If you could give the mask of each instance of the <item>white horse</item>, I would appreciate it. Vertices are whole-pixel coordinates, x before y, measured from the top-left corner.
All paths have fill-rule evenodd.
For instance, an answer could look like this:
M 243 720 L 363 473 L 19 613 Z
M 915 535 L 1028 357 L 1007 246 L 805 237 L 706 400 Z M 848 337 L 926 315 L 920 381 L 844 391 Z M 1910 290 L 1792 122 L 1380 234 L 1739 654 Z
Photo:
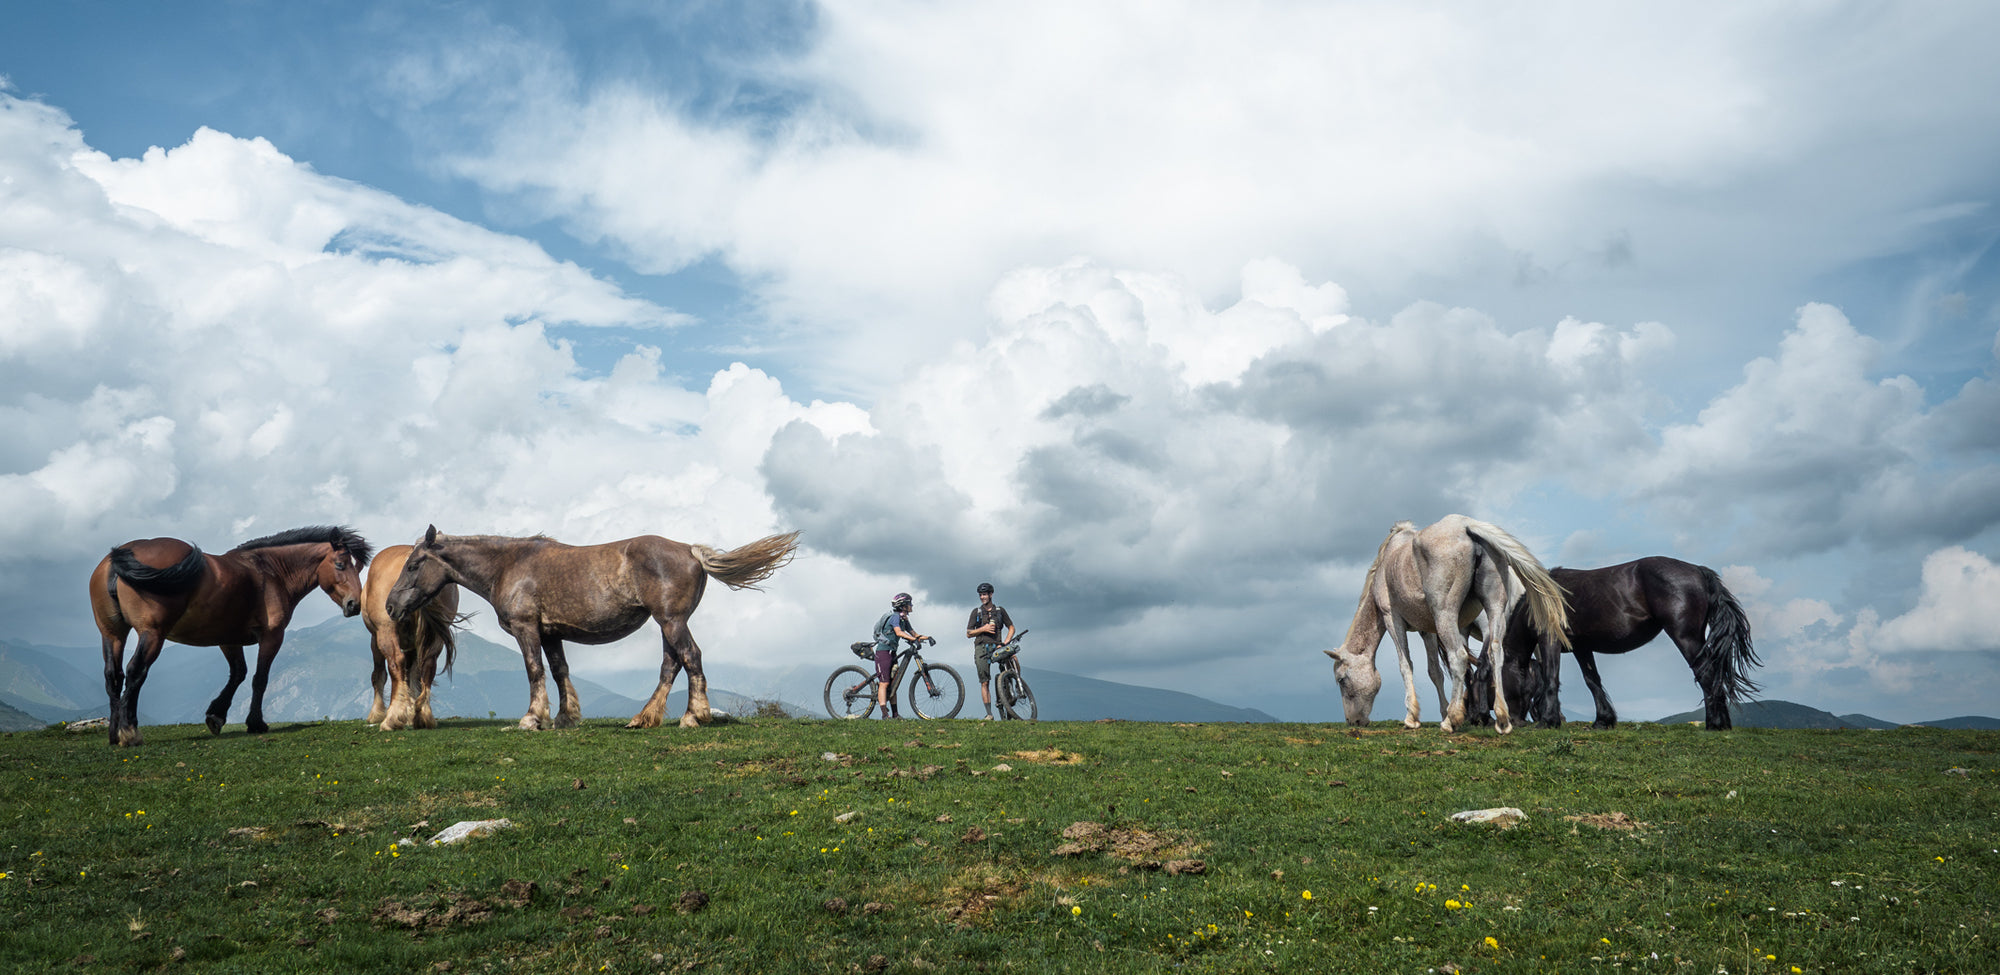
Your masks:
M 1525 596 L 1538 632 L 1558 634 L 1564 648 L 1568 646 L 1564 593 L 1530 551 L 1501 528 L 1461 515 L 1450 515 L 1420 531 L 1410 521 L 1398 522 L 1383 542 L 1367 574 L 1357 610 L 1341 648 L 1324 652 L 1335 661 L 1336 674 L 1349 724 L 1366 725 L 1382 681 L 1374 659 L 1385 631 L 1395 643 L 1406 695 L 1405 727 L 1418 728 L 1420 710 L 1406 632 L 1418 631 L 1427 650 L 1430 675 L 1439 692 L 1443 731 L 1449 733 L 1466 724 L 1466 691 L 1471 660 L 1465 634 L 1477 621 L 1497 675 L 1501 666 L 1507 616 L 1514 603 Z M 1512 721 L 1495 678 L 1495 726 L 1502 734 L 1512 732 Z M 1450 664 L 1451 690 L 1447 700 L 1440 664 L 1440 652 Z

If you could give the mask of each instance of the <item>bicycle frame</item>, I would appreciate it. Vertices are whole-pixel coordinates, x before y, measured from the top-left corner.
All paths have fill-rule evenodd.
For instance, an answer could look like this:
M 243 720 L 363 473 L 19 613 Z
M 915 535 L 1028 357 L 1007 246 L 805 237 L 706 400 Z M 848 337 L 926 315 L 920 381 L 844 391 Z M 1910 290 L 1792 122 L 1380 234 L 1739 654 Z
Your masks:
M 902 688 L 903 680 L 912 661 L 922 664 L 921 647 L 918 641 L 906 640 L 902 641 L 906 647 L 898 652 L 892 668 L 888 689 L 889 699 L 893 701 Z M 872 675 L 862 683 L 878 685 L 882 682 Z M 862 686 L 858 684 L 846 691 L 850 694 L 858 692 Z M 934 693 L 936 686 L 932 685 L 926 689 Z M 919 673 L 927 678 L 927 676 L 919 666 Z

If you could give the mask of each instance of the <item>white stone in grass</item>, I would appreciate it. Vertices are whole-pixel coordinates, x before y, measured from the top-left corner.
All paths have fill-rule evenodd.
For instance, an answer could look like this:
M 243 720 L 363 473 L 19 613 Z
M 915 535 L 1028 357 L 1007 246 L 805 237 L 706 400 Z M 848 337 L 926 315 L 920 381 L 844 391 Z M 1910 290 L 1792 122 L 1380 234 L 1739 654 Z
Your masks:
M 511 820 L 499 819 L 472 821 L 461 821 L 440 832 L 430 839 L 429 844 L 433 846 L 454 844 L 466 840 L 488 836 L 497 831 L 514 827 Z
M 850 823 L 859 816 L 859 811 L 849 811 L 834 816 L 834 822 L 842 824 Z
M 1509 827 L 1525 818 L 1525 811 L 1514 807 L 1497 807 L 1485 809 L 1464 811 L 1452 814 L 1450 818 L 1453 822 L 1466 823 L 1490 823 L 1504 827 Z

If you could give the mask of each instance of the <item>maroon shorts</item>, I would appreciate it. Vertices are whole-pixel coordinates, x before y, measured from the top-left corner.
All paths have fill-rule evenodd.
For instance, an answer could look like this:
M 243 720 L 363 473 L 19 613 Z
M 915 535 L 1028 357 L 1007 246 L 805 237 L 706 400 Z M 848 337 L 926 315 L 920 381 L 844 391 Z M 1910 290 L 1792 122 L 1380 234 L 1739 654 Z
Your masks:
M 892 680 L 895 655 L 894 651 L 878 649 L 874 652 L 877 680 L 885 684 Z

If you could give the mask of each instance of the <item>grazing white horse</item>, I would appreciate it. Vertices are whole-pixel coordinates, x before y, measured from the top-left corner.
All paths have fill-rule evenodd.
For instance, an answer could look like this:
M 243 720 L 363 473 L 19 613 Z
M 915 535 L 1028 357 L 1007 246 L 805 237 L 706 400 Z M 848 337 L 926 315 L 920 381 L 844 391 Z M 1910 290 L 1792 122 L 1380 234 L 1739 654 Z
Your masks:
M 1340 649 L 1323 651 L 1334 660 L 1347 720 L 1354 726 L 1366 725 L 1382 681 L 1374 659 L 1385 631 L 1395 644 L 1406 697 L 1405 727 L 1418 728 L 1420 710 L 1406 632 L 1418 631 L 1427 650 L 1430 676 L 1439 689 L 1443 731 L 1449 733 L 1466 724 L 1466 691 L 1471 660 L 1465 635 L 1476 621 L 1497 674 L 1502 662 L 1506 620 L 1514 602 L 1525 597 L 1538 632 L 1557 634 L 1567 648 L 1566 608 L 1562 591 L 1528 549 L 1501 528 L 1455 513 L 1419 531 L 1411 521 L 1398 522 L 1383 542 L 1369 570 L 1354 618 Z M 1495 678 L 1495 727 L 1503 734 L 1512 731 L 1512 721 Z M 1451 690 L 1447 700 L 1439 660 L 1441 651 L 1450 664 Z

